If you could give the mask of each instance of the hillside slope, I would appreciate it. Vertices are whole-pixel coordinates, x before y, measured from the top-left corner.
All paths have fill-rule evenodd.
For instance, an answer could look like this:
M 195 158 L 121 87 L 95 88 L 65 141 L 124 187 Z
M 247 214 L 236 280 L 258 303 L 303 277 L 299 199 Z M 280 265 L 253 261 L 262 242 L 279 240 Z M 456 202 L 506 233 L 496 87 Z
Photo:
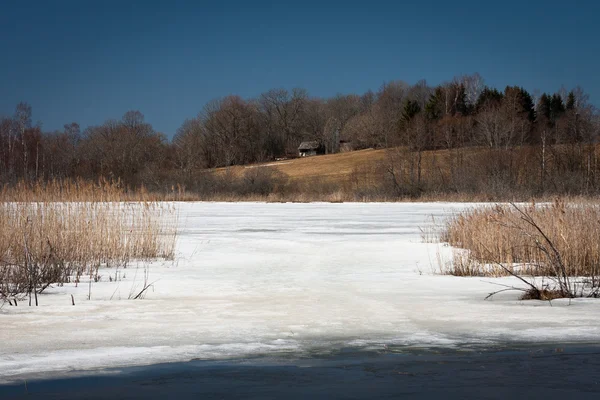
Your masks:
M 368 149 L 357 151 L 292 159 L 242 166 L 237 166 L 230 169 L 234 174 L 238 174 L 242 173 L 248 169 L 254 168 L 269 167 L 283 173 L 288 176 L 290 180 L 301 181 L 309 180 L 317 178 L 329 181 L 346 181 L 356 171 L 362 169 L 369 169 L 375 167 L 386 159 L 386 149 Z M 226 171 L 222 168 L 217 171 Z
M 371 149 L 335 154 L 285 160 L 210 170 L 216 176 L 228 174 L 239 180 L 231 179 L 218 180 L 203 190 L 209 195 L 217 191 L 235 196 L 241 194 L 246 197 L 250 194 L 277 199 L 311 201 L 336 199 L 340 201 L 396 201 L 401 198 L 420 199 L 432 198 L 450 200 L 508 200 L 536 198 L 540 199 L 558 195 L 591 195 L 600 189 L 600 145 L 553 145 L 546 148 L 535 146 L 501 147 L 497 148 L 471 147 L 410 152 L 407 148 Z M 273 170 L 285 175 L 284 181 L 272 174 Z M 261 169 L 269 170 L 269 174 L 251 173 Z

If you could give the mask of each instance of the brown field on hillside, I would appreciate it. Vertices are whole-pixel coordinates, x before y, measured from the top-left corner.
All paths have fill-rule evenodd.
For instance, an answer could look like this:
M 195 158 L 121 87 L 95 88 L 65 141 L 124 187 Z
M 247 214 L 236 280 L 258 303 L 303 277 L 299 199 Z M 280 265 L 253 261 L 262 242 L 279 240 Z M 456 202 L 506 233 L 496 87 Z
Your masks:
M 236 176 L 240 176 L 249 169 L 268 167 L 286 175 L 290 181 L 301 182 L 319 181 L 342 184 L 355 179 L 357 175 L 371 175 L 382 176 L 391 163 L 398 164 L 402 158 L 412 157 L 417 158 L 416 153 L 411 153 L 405 148 L 389 148 L 387 149 L 368 149 L 334 154 L 288 159 L 263 163 L 225 168 L 219 168 L 214 171 L 218 174 L 230 173 Z M 433 173 L 448 173 L 450 161 L 450 151 L 446 150 L 422 151 L 422 175 Z M 478 153 L 478 149 L 472 148 L 467 150 L 461 149 L 461 153 L 473 155 Z
M 324 179 L 337 182 L 347 180 L 357 169 L 373 167 L 386 160 L 387 156 L 387 149 L 367 149 L 357 151 L 300 158 L 296 158 L 258 164 L 217 169 L 216 172 L 223 173 L 228 170 L 235 175 L 240 175 L 249 169 L 253 168 L 270 167 L 287 175 L 290 180 L 309 180 L 312 178 Z
M 117 181 L 74 181 L 28 182 L 4 187 L 0 191 L 0 199 L 7 201 L 32 201 L 36 199 L 49 200 L 48 193 L 53 193 L 52 201 L 180 200 L 257 201 L 409 201 L 413 200 L 430 201 L 520 201 L 552 199 L 557 196 L 576 197 L 591 197 L 600 192 L 600 146 L 575 145 L 548 145 L 543 153 L 541 147 L 529 146 L 493 148 L 473 147 L 423 151 L 411 151 L 405 147 L 382 149 L 369 149 L 350 152 L 212 169 L 180 171 L 167 176 L 157 176 L 153 186 L 126 186 Z M 41 190 L 45 196 L 36 195 Z
M 204 171 L 204 178 L 221 179 L 231 182 L 237 180 L 251 189 L 257 183 L 272 182 L 269 199 L 277 201 L 282 199 L 300 201 L 318 200 L 331 201 L 392 201 L 418 199 L 422 200 L 475 201 L 550 199 L 557 195 L 566 196 L 589 196 L 595 193 L 600 182 L 599 165 L 600 146 L 554 145 L 543 149 L 538 146 L 525 146 L 501 148 L 471 147 L 440 150 L 410 151 L 404 147 L 385 149 L 371 149 L 335 154 L 292 159 Z M 193 184 L 185 187 L 193 190 Z

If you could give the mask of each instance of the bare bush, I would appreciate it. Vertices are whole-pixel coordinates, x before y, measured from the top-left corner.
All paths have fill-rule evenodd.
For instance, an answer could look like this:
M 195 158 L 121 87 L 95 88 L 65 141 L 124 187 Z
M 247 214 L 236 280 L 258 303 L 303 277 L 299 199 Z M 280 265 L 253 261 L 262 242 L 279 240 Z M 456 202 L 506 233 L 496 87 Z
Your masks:
M 276 191 L 281 192 L 287 181 L 287 176 L 274 168 L 257 166 L 245 170 L 239 184 L 238 192 L 243 195 L 251 194 L 262 195 L 268 195 Z

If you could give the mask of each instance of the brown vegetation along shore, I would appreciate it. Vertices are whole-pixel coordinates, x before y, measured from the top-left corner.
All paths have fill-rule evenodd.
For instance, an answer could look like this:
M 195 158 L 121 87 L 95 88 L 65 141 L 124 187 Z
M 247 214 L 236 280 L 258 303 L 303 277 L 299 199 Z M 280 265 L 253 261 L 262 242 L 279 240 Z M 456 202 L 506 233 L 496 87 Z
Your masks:
M 587 296 L 598 297 L 600 288 L 600 204 L 596 202 L 581 201 L 572 203 L 557 200 L 550 204 L 512 205 L 499 205 L 477 208 L 457 215 L 446 223 L 442 239 L 456 248 L 453 263 L 445 272 L 453 275 L 464 276 L 516 276 L 524 282 L 529 282 L 530 289 L 534 288 L 536 293 L 526 292 L 525 298 L 539 298 Z M 548 277 L 546 282 L 538 285 L 521 277 L 526 276 Z
M 4 185 L 0 191 L 0 201 L 32 201 L 40 199 L 47 201 L 195 201 L 295 201 L 299 202 L 322 201 L 509 201 L 549 200 L 557 196 L 590 197 L 600 193 L 600 145 L 571 144 L 547 146 L 543 155 L 539 146 L 523 146 L 502 148 L 470 147 L 447 150 L 412 151 L 406 147 L 366 150 L 222 168 L 193 171 L 166 176 L 156 176 L 164 183 L 151 185 L 129 185 L 119 179 L 86 180 L 82 178 L 23 181 Z
M 13 198 L 12 202 L 0 202 L 0 302 L 5 301 L 15 305 L 26 296 L 37 304 L 37 295 L 52 284 L 79 283 L 81 276 L 88 276 L 90 281 L 100 279 L 99 269 L 104 266 L 126 267 L 130 261 L 160 258 L 173 259 L 176 234 L 176 213 L 174 208 L 168 205 L 149 202 L 112 202 L 118 199 L 119 190 L 108 184 L 103 187 L 79 182 L 79 187 L 56 183 L 44 189 L 40 186 L 34 188 L 19 186 L 3 193 Z

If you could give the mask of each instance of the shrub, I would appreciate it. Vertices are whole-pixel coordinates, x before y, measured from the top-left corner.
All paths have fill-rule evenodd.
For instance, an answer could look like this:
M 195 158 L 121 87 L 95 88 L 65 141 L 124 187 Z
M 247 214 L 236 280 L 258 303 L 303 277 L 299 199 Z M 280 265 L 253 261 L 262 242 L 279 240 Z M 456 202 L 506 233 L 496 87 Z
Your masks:
M 256 166 L 246 169 L 244 172 L 242 178 L 239 182 L 237 192 L 243 195 L 252 194 L 266 196 L 276 191 L 281 192 L 287 181 L 287 176 L 274 168 Z
M 553 297 L 598 296 L 600 288 L 600 204 L 581 202 L 568 204 L 560 199 L 551 204 L 520 206 L 514 204 L 474 209 L 456 216 L 447 222 L 441 239 L 460 249 L 456 252 L 453 265 L 446 273 L 457 275 L 499 276 L 512 274 L 527 283 L 530 290 L 525 297 Z M 525 275 L 549 277 L 552 284 L 546 284 L 542 287 L 532 285 L 532 281 L 522 279 Z
M 77 283 L 82 275 L 89 275 L 91 279 L 98 280 L 98 269 L 103 266 L 126 266 L 131 259 L 172 258 L 174 253 L 176 216 L 174 208 L 169 205 L 154 203 L 70 202 L 2 202 L 0 206 L 0 299 L 11 301 L 21 299 L 27 296 L 34 297 L 37 305 L 37 295 L 53 284 Z

